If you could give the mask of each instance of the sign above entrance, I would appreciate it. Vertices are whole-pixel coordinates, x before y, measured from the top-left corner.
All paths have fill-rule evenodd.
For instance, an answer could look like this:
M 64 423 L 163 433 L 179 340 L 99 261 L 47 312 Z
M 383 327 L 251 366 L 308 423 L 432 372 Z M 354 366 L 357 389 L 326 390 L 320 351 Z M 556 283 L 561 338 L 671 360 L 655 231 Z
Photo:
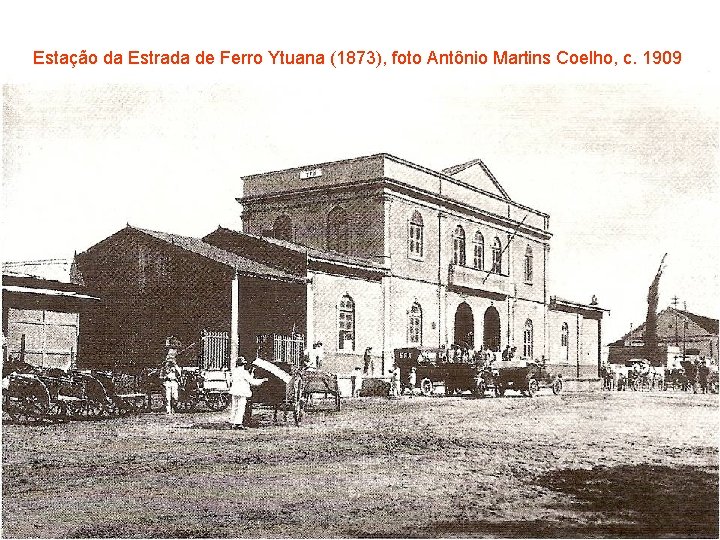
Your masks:
M 322 169 L 320 168 L 316 168 L 316 169 L 300 171 L 300 179 L 306 179 L 318 177 L 322 175 Z

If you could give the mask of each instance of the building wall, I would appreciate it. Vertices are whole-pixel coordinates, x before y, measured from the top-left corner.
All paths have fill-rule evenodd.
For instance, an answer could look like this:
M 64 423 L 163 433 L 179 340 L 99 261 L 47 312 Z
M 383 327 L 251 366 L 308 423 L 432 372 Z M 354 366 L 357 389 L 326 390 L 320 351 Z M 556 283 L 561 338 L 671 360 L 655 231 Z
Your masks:
M 3 294 L 3 334 L 6 338 L 4 353 L 10 358 L 22 359 L 26 362 L 35 366 L 68 369 L 75 363 L 78 352 L 78 338 L 80 326 L 80 307 L 77 302 L 69 304 L 56 297 L 36 295 Z
M 599 341 L 600 319 L 585 318 L 582 314 L 552 310 L 548 310 L 548 334 L 549 354 L 548 359 L 550 363 L 558 365 L 563 376 L 567 378 L 594 378 L 598 377 L 599 354 L 598 345 Z M 561 346 L 562 324 L 567 322 L 568 328 L 568 345 L 567 350 Z
M 277 219 L 282 216 L 287 216 L 292 221 L 292 237 L 290 241 L 320 250 L 327 250 L 327 232 L 328 216 L 333 209 L 340 207 L 347 213 L 348 227 L 348 255 L 382 261 L 384 246 L 382 210 L 383 206 L 382 198 L 376 190 L 364 190 L 331 194 L 319 194 L 315 197 L 299 196 L 281 200 L 250 202 L 243 204 L 243 232 L 264 236 L 273 236 L 273 227 Z
M 322 368 L 332 372 L 349 373 L 357 366 L 362 366 L 364 350 L 368 347 L 373 347 L 373 354 L 378 360 L 376 369 L 380 370 L 379 358 L 382 352 L 383 320 L 383 291 L 381 282 L 321 273 L 311 273 L 313 294 L 313 309 L 314 313 L 313 342 L 322 341 L 324 355 Z M 346 294 L 354 301 L 355 340 L 353 349 L 340 348 L 338 319 L 341 300 Z
M 194 356 L 198 355 L 202 330 L 230 332 L 233 269 L 200 256 L 166 244 L 129 229 L 125 229 L 77 256 L 77 266 L 88 289 L 104 300 L 88 312 L 87 322 L 80 336 L 78 367 L 131 368 L 157 365 L 165 357 L 165 337 L 174 336 L 186 347 L 197 342 Z M 240 306 L 239 335 L 240 354 L 252 356 L 256 349 L 256 335 L 270 332 L 290 334 L 293 328 L 304 333 L 305 323 L 304 285 L 241 277 L 239 286 Z

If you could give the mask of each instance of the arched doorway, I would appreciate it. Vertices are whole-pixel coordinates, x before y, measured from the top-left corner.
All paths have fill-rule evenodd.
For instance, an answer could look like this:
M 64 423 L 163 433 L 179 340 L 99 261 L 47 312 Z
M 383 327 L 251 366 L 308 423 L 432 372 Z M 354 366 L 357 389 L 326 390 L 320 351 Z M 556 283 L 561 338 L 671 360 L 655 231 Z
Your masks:
M 469 348 L 474 348 L 474 319 L 471 307 L 466 302 L 462 302 L 458 307 L 455 315 L 454 338 L 454 344 L 465 345 Z
M 500 319 L 498 311 L 494 306 L 490 306 L 485 312 L 484 317 L 483 340 L 483 345 L 484 345 L 494 351 L 499 351 L 501 342 L 500 331 Z

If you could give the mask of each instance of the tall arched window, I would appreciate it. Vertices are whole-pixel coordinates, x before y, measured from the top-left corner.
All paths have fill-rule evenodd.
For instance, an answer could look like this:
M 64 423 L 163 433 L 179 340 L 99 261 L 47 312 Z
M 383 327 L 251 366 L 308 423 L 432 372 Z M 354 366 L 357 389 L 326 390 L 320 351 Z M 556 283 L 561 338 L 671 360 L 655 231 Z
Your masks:
M 526 249 L 524 263 L 524 277 L 526 282 L 532 282 L 533 276 L 533 255 L 531 247 L 528 245 Z
M 502 272 L 502 262 L 501 264 L 502 247 L 500 239 L 497 237 L 495 237 L 493 242 L 492 251 L 492 263 L 491 272 L 499 274 L 503 273 Z
M 473 268 L 482 270 L 484 267 L 484 239 L 482 234 L 478 231 L 474 234 L 473 245 Z
M 415 302 L 412 306 L 409 313 L 409 324 L 408 329 L 409 343 L 415 345 L 422 345 L 422 309 L 419 303 Z
M 462 226 L 458 225 L 455 230 L 453 236 L 453 264 L 465 266 L 466 262 L 465 241 L 465 232 Z
M 410 221 L 409 232 L 409 256 L 422 257 L 423 255 L 423 228 L 424 228 L 422 216 L 419 211 L 415 211 Z
M 278 239 L 289 241 L 292 241 L 292 223 L 290 217 L 286 215 L 282 215 L 277 218 L 274 223 L 273 228 L 273 236 Z
M 338 313 L 338 349 L 347 351 L 355 349 L 355 305 L 353 299 L 348 295 L 344 295 L 340 302 Z
M 347 254 L 349 245 L 348 230 L 348 223 L 347 214 L 345 210 L 339 206 L 332 209 L 328 215 L 327 224 L 327 233 L 326 237 L 328 250 Z
M 561 331 L 561 357 L 565 360 L 569 360 L 569 327 L 566 322 L 562 324 Z
M 531 360 L 533 357 L 533 324 L 531 320 L 527 318 L 525 325 L 523 336 L 523 356 Z

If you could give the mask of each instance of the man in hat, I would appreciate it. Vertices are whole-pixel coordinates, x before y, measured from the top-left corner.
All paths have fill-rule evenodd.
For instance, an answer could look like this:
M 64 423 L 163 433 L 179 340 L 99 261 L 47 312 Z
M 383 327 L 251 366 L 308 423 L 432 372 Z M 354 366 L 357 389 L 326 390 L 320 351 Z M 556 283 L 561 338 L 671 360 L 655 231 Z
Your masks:
M 265 378 L 260 379 L 256 379 L 246 370 L 247 361 L 244 356 L 240 356 L 237 361 L 236 366 L 231 369 L 231 385 L 229 391 L 231 398 L 231 404 L 230 421 L 232 425 L 232 429 L 245 429 L 243 422 L 247 401 L 252 395 L 251 386 L 257 386 L 267 381 Z
M 161 378 L 165 389 L 165 395 L 166 413 L 169 415 L 173 414 L 175 405 L 178 400 L 179 385 L 182 373 L 176 361 L 176 349 L 172 348 L 167 352 L 166 361 L 160 373 Z

